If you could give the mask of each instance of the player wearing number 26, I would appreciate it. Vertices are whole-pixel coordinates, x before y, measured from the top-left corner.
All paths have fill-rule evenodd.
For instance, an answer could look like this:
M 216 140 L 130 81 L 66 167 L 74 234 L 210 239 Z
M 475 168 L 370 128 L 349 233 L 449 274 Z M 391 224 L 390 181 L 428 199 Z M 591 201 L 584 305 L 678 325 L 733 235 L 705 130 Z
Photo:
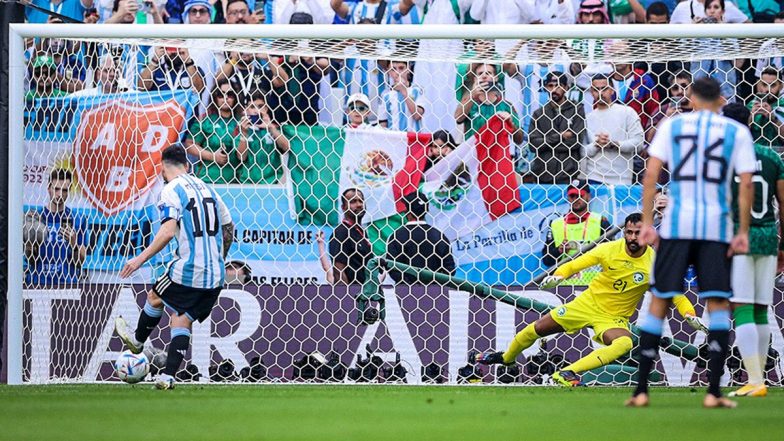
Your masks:
M 703 402 L 704 407 L 734 407 L 735 403 L 721 396 L 720 383 L 726 358 L 731 320 L 729 308 L 731 256 L 748 252 L 751 210 L 754 194 L 752 175 L 757 168 L 751 133 L 746 126 L 719 114 L 724 102 L 718 82 L 710 78 L 702 78 L 692 83 L 690 100 L 695 111 L 672 117 L 661 124 L 650 147 L 643 193 L 643 227 L 639 240 L 650 244 L 658 238 L 653 225 L 653 201 L 663 165 L 668 163 L 671 174 L 670 197 L 659 231 L 661 237 L 654 266 L 651 285 L 654 296 L 648 313 L 640 322 L 640 361 L 638 386 L 626 405 L 639 407 L 648 405 L 648 377 L 657 356 L 665 316 L 671 299 L 682 292 L 683 279 L 690 264 L 695 267 L 699 283 L 700 297 L 706 299 L 710 325 L 707 339 L 709 388 Z M 736 174 L 739 179 L 737 198 L 737 228 L 735 233 L 731 213 L 731 185 Z
M 561 332 L 574 333 L 586 327 L 593 328 L 595 341 L 607 346 L 599 348 L 553 375 L 553 379 L 558 383 L 565 386 L 581 385 L 578 374 L 608 364 L 631 350 L 633 345 L 632 338 L 629 328 L 629 320 L 650 284 L 650 271 L 654 258 L 654 249 L 637 241 L 642 224 L 639 212 L 628 216 L 624 224 L 624 238 L 600 245 L 572 261 L 559 266 L 553 275 L 544 279 L 541 288 L 551 288 L 578 272 L 597 265 L 601 267 L 601 272 L 593 279 L 588 288 L 575 299 L 553 310 L 534 323 L 530 324 L 515 336 L 506 352 L 490 352 L 479 355 L 477 361 L 483 364 L 511 364 L 522 351 L 530 346 L 539 338 Z M 681 314 L 695 316 L 694 308 L 685 296 L 679 295 L 675 300 Z
M 136 331 L 132 335 L 122 317 L 117 319 L 115 325 L 117 334 L 133 353 L 141 352 L 145 341 L 161 319 L 164 305 L 173 310 L 170 322 L 171 328 L 171 341 L 169 345 L 166 367 L 156 381 L 158 389 L 171 389 L 174 385 L 174 377 L 190 344 L 191 326 L 193 321 L 202 321 L 207 318 L 216 302 L 225 278 L 224 258 L 233 240 L 233 226 L 231 217 L 226 206 L 218 194 L 206 184 L 188 173 L 189 163 L 183 146 L 176 144 L 166 148 L 162 153 L 163 175 L 166 185 L 162 191 L 160 204 L 161 226 L 152 243 L 138 256 L 127 261 L 119 276 L 127 278 L 149 259 L 161 250 L 173 239 L 177 239 L 176 257 L 168 266 L 166 272 L 155 284 L 140 315 Z

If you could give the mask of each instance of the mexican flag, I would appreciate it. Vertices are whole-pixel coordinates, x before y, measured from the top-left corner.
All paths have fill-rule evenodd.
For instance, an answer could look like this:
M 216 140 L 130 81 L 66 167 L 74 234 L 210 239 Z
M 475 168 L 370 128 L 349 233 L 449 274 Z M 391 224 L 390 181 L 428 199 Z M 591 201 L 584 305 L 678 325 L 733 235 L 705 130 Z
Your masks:
M 340 222 L 340 195 L 346 188 L 359 188 L 365 196 L 366 214 L 363 222 L 369 223 L 395 215 L 405 210 L 400 198 L 417 190 L 422 180 L 426 159 L 425 151 L 431 135 L 391 131 L 380 128 L 349 129 L 319 126 L 285 126 L 283 132 L 290 142 L 288 165 L 290 175 L 289 188 L 292 206 L 299 222 L 303 224 L 336 225 Z
M 431 135 L 391 131 L 380 128 L 349 129 L 319 126 L 284 126 L 284 135 L 291 141 L 288 157 L 290 203 L 300 224 L 337 225 L 340 220 L 340 195 L 345 188 L 359 188 L 364 192 L 369 238 L 376 229 L 382 240 L 404 221 L 400 215 L 405 209 L 400 198 L 420 188 L 431 200 L 431 222 L 451 238 L 458 237 L 520 207 L 520 198 L 510 152 L 511 123 L 494 115 L 476 135 L 459 146 L 456 150 L 425 173 L 426 147 L 431 140 Z M 383 241 L 373 249 L 383 253 Z
M 511 122 L 494 115 L 487 122 L 474 136 L 468 139 L 447 156 L 425 172 L 422 191 L 430 200 L 429 223 L 438 228 L 451 240 L 471 234 L 478 228 L 522 207 L 518 182 L 511 155 L 510 140 L 514 128 Z

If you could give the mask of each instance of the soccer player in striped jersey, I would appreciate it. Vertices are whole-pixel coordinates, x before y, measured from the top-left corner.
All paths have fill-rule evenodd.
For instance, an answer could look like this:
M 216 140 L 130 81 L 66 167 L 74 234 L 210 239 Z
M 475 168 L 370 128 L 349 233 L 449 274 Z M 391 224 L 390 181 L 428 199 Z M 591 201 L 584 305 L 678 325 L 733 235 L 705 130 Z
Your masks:
M 771 334 L 767 311 L 772 303 L 777 267 L 777 257 L 781 252 L 782 246 L 776 221 L 778 216 L 780 225 L 784 225 L 784 209 L 776 216 L 776 201 L 779 207 L 784 207 L 784 163 L 776 151 L 766 145 L 754 144 L 757 161 L 757 169 L 752 179 L 755 188 L 749 239 L 749 254 L 733 256 L 732 283 L 735 329 L 735 343 L 739 350 L 748 375 L 748 384 L 733 392 L 729 396 L 743 396 L 762 397 L 767 395 L 764 374 Z M 751 111 L 738 102 L 724 106 L 723 115 L 747 126 L 751 118 Z M 737 194 L 737 180 L 733 184 L 733 193 Z
M 230 213 L 219 195 L 202 181 L 188 173 L 189 164 L 184 147 L 178 143 L 166 148 L 162 153 L 162 174 L 166 184 L 162 191 L 159 206 L 161 217 L 161 226 L 152 243 L 139 255 L 127 261 L 120 273 L 121 278 L 129 277 L 148 260 L 163 249 L 173 239 L 177 240 L 176 256 L 149 292 L 135 332 L 131 334 L 124 319 L 120 316 L 115 323 L 115 330 L 128 349 L 135 353 L 141 353 L 145 342 L 162 317 L 164 305 L 173 310 L 170 319 L 171 339 L 165 368 L 156 380 L 155 385 L 157 389 L 170 389 L 174 387 L 174 377 L 190 344 L 191 326 L 194 321 L 202 321 L 209 316 L 223 286 L 225 274 L 224 259 L 233 241 L 233 225 Z
M 701 78 L 693 83 L 690 99 L 694 107 L 694 112 L 675 116 L 662 122 L 650 147 L 643 193 L 643 229 L 640 236 L 641 242 L 651 244 L 657 240 L 657 232 L 653 226 L 653 203 L 660 173 L 666 162 L 671 172 L 670 199 L 658 234 L 661 238 L 652 274 L 653 297 L 648 313 L 641 321 L 639 381 L 632 397 L 625 403 L 629 406 L 639 407 L 648 405 L 648 377 L 657 356 L 664 318 L 673 297 L 682 292 L 683 280 L 689 265 L 694 264 L 699 282 L 700 296 L 706 299 L 709 316 L 708 349 L 709 388 L 703 402 L 704 407 L 735 407 L 736 403 L 722 396 L 719 384 L 727 354 L 730 325 L 730 288 L 731 255 L 748 252 L 748 236 L 753 196 L 752 176 L 757 166 L 752 139 L 748 128 L 718 114 L 724 102 L 718 82 L 710 78 Z M 730 206 L 733 174 L 739 175 L 738 206 L 738 226 L 734 238 Z

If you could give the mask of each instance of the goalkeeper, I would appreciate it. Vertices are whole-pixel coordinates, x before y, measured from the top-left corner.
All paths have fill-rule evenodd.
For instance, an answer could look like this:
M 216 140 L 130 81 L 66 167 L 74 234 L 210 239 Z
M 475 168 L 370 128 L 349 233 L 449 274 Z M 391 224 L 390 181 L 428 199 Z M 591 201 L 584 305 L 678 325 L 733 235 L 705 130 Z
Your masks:
M 533 345 L 537 339 L 561 332 L 574 333 L 586 327 L 594 328 L 594 340 L 605 345 L 554 374 L 553 379 L 559 384 L 565 386 L 582 386 L 579 374 L 608 364 L 629 352 L 633 345 L 628 319 L 635 311 L 636 307 L 649 287 L 651 270 L 655 253 L 652 247 L 638 243 L 638 236 L 642 227 L 641 213 L 634 213 L 625 218 L 623 238 L 599 246 L 570 262 L 561 265 L 554 274 L 543 280 L 541 288 L 551 288 L 575 273 L 595 265 L 601 265 L 602 270 L 593 280 L 585 291 L 572 301 L 554 309 L 534 323 L 528 325 L 516 335 L 505 352 L 487 352 L 478 356 L 476 361 L 482 364 L 513 364 L 517 356 L 525 349 Z M 682 294 L 674 298 L 675 305 L 692 327 L 704 330 L 690 301 Z

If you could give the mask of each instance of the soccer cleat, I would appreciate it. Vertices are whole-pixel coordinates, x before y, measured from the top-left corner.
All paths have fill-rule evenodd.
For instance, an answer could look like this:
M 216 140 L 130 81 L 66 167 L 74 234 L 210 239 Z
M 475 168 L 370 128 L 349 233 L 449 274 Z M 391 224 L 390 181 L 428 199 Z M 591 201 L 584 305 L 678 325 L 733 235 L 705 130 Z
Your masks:
M 747 384 L 739 389 L 728 394 L 731 397 L 763 397 L 767 396 L 767 386 L 763 384 L 764 385 L 759 385 Z
M 510 366 L 514 364 L 514 362 L 510 363 L 505 363 L 503 357 L 504 352 L 485 352 L 476 355 L 475 360 L 478 364 L 486 365 L 501 364 L 505 365 Z
M 565 370 L 555 372 L 552 376 L 552 379 L 558 384 L 565 387 L 578 387 L 587 386 L 581 382 L 580 377 L 572 371 Z
M 687 323 L 694 329 L 702 332 L 708 334 L 708 328 L 702 321 L 699 317 L 691 315 L 686 315 L 684 318 Z
M 636 395 L 635 395 L 625 401 L 625 407 L 647 407 L 649 404 L 649 398 L 647 393 L 641 393 Z
M 132 353 L 136 354 L 140 354 L 143 350 L 143 343 L 139 343 L 131 333 L 128 328 L 127 322 L 121 317 L 117 317 L 115 320 L 115 331 L 118 336 L 124 344 Z
M 704 399 L 703 404 L 703 408 L 737 408 L 737 402 L 730 400 L 725 397 L 717 397 L 711 394 L 707 394 Z
M 161 390 L 174 389 L 175 385 L 175 380 L 172 376 L 165 374 L 160 374 L 156 379 L 154 384 L 156 389 Z

